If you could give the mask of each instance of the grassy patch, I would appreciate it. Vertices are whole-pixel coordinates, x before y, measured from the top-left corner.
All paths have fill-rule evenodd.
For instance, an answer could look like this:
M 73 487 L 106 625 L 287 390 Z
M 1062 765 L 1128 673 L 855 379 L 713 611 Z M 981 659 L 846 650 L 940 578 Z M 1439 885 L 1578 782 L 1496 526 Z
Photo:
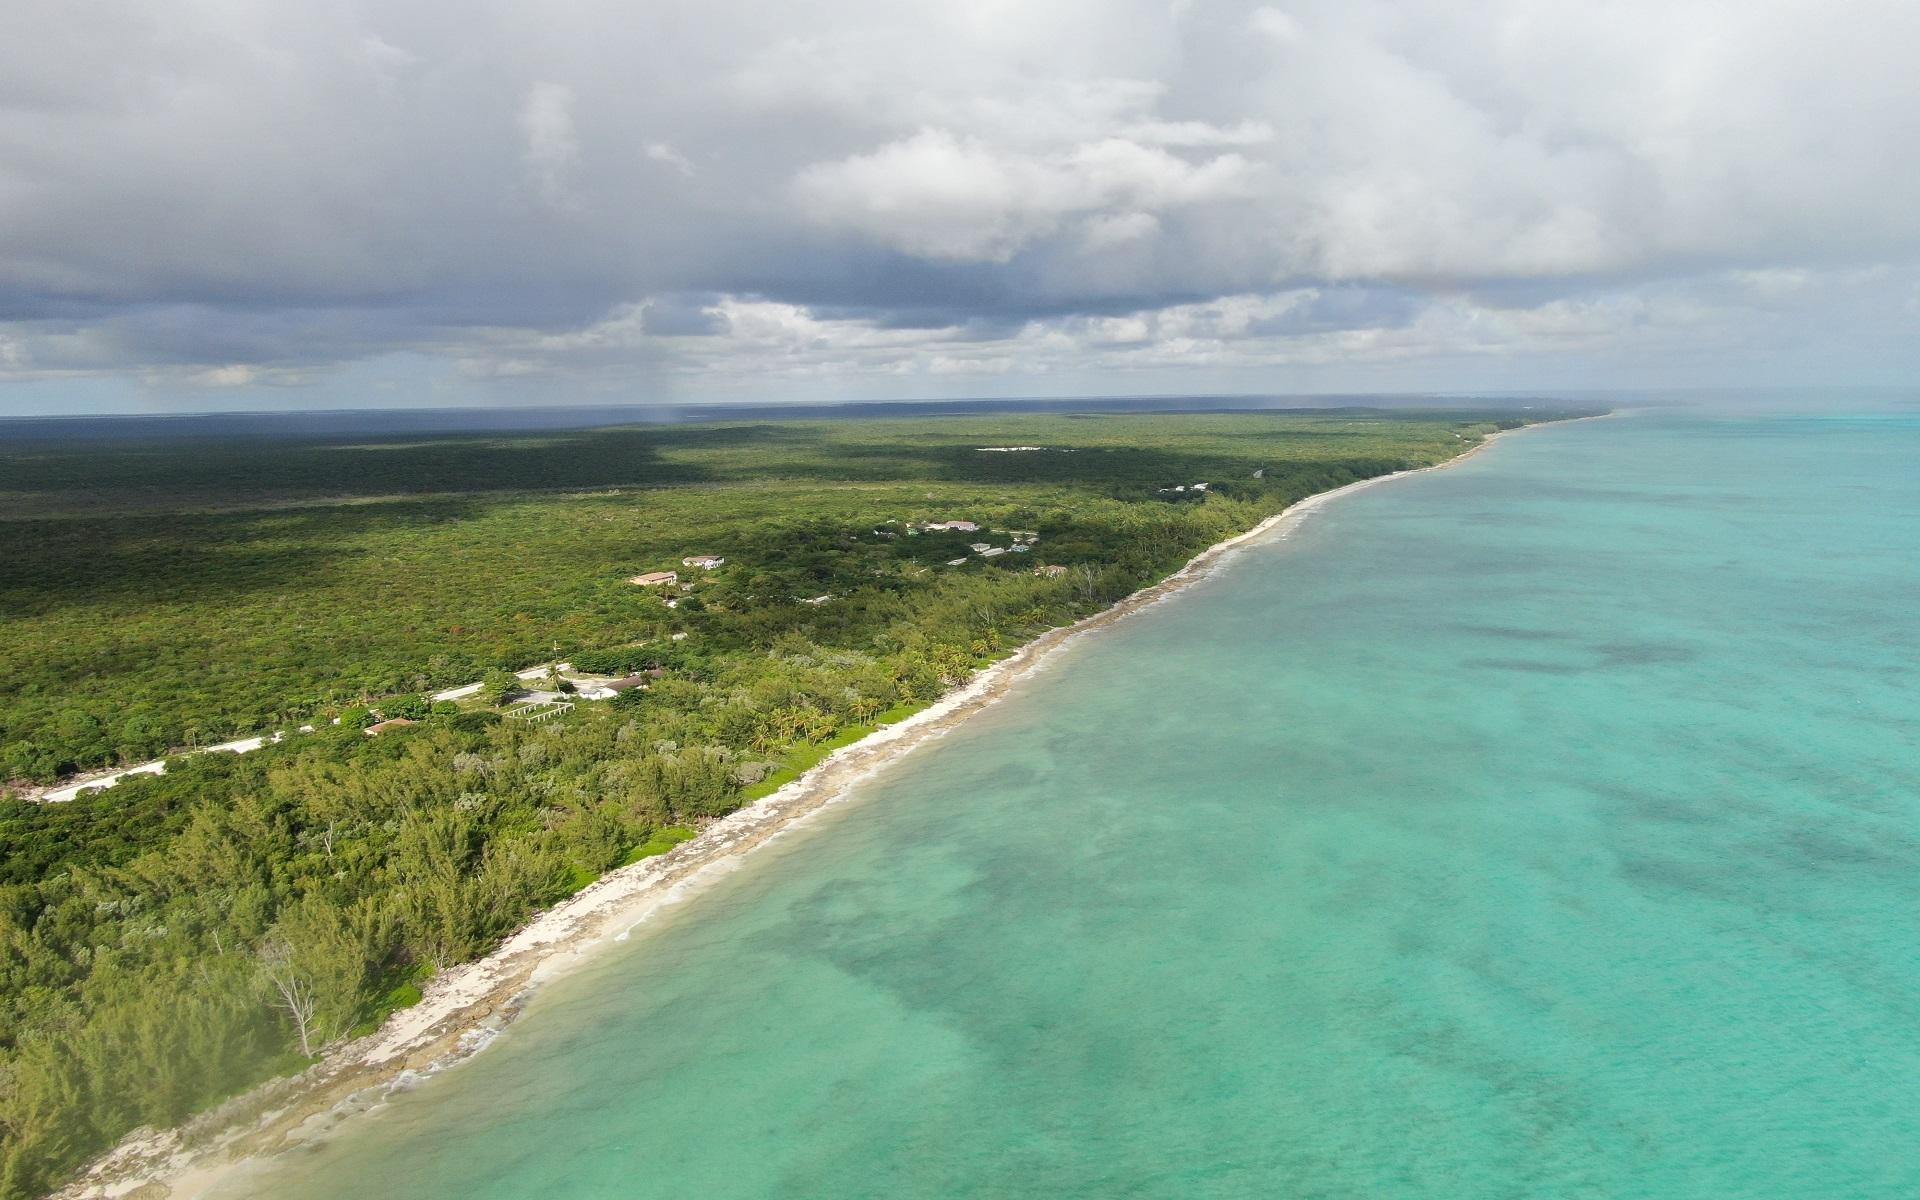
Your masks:
M 831 737 L 819 742 L 801 744 L 789 750 L 778 766 L 758 783 L 743 790 L 740 795 L 742 804 L 749 804 L 766 797 L 818 764 L 835 751 L 860 740 L 877 729 L 879 725 L 855 725 L 846 727 Z M 925 707 L 898 705 L 895 709 Z M 883 713 L 880 723 L 888 723 Z
M 666 853 L 678 845 L 697 836 L 697 831 L 690 826 L 677 825 L 656 829 L 647 841 L 636 847 L 620 862 L 619 866 L 626 866 L 644 859 Z
M 569 868 L 560 885 L 560 896 L 572 896 L 598 880 L 599 874 L 583 866 L 574 865 Z
M 349 1031 L 349 1037 L 365 1036 L 377 1030 L 392 1013 L 419 1003 L 423 995 L 422 986 L 433 973 L 430 966 L 419 964 L 395 973 L 389 987 L 370 1003 L 363 1020 Z

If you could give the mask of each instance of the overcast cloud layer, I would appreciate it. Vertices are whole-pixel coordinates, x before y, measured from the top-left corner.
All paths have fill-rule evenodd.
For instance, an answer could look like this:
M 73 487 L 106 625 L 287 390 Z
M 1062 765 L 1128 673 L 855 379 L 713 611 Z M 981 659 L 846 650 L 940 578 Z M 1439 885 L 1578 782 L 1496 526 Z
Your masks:
M 24 0 L 0 42 L 0 411 L 56 411 L 84 405 L 247 406 L 1328 389 L 1912 382 L 1920 365 L 1919 6 L 1910 0 L 1562 2 L 1013 3 L 386 0 L 297 6 L 222 0 Z

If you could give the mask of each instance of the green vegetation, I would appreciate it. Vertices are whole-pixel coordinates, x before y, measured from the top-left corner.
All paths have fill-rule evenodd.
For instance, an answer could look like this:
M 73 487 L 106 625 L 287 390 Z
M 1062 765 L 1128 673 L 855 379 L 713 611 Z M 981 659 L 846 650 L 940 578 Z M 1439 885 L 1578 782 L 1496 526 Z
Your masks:
M 623 858 L 619 865 L 626 865 L 666 853 L 683 842 L 692 839 L 698 832 L 690 826 L 676 825 L 655 830 L 648 839 Z
M 692 426 L 503 440 L 426 439 L 375 446 L 309 442 L 138 448 L 111 445 L 0 455 L 1 512 L 40 514 L 0 521 L 1 674 L 8 691 L 0 716 L 0 780 L 39 781 L 303 722 L 374 698 L 465 683 L 544 658 L 556 642 L 569 652 L 662 637 L 669 626 L 762 640 L 770 632 L 819 628 L 826 643 L 863 642 L 885 607 L 965 592 L 987 564 L 927 577 L 914 573 L 967 553 L 964 534 L 889 542 L 870 533 L 885 520 L 961 516 L 1045 532 L 1039 552 L 1048 562 L 1091 563 L 1142 580 L 1171 553 L 1311 492 L 1398 467 L 1437 461 L 1492 424 L 1456 415 L 1411 418 L 1348 413 L 1160 416 L 1039 416 Z M 625 578 L 701 551 L 730 557 L 713 581 L 730 585 L 676 615 Z M 1214 498 L 1159 496 L 1156 488 L 1206 479 Z M 789 601 L 830 591 L 852 602 L 796 611 Z M 979 445 L 1047 445 L 1074 452 L 989 453 Z M 529 495 L 547 487 L 603 489 Z
M 877 729 L 880 722 L 872 725 L 858 724 L 845 726 L 835 733 L 815 741 L 803 741 L 793 746 L 759 780 L 743 787 L 738 802 L 745 804 L 765 798 L 796 779 L 837 750 L 858 741 Z M 894 708 L 916 708 L 920 705 L 904 706 Z
M 67 806 L 0 800 L 0 1197 L 35 1195 L 136 1124 L 173 1124 L 414 1000 L 427 973 L 483 953 L 530 916 L 617 865 L 668 850 L 705 822 L 773 789 L 837 747 L 931 702 L 984 661 L 1162 577 L 1194 553 L 1309 494 L 1382 472 L 1441 461 L 1494 428 L 1484 415 L 1345 412 L 1176 416 L 1034 416 L 714 425 L 523 438 L 66 450 L 0 456 L 10 518 L 0 522 L 0 768 L 18 784 L 305 721 L 319 728 L 250 755 L 194 755 Z M 506 672 L 549 658 L 556 646 L 582 670 L 651 673 L 651 685 L 538 724 L 470 707 L 510 700 L 524 685 Z M 967 545 L 1012 540 L 989 529 L 1039 531 L 1032 548 L 985 559 Z M 634 587 L 630 574 L 677 569 L 689 590 Z M 466 711 L 422 694 L 484 679 Z M 976 520 L 981 531 L 909 533 L 909 521 Z M 368 738 L 360 725 L 401 714 L 420 723 Z M 728 558 L 712 573 L 680 565 L 696 552 Z M 993 445 L 1048 445 L 1044 452 L 981 452 Z

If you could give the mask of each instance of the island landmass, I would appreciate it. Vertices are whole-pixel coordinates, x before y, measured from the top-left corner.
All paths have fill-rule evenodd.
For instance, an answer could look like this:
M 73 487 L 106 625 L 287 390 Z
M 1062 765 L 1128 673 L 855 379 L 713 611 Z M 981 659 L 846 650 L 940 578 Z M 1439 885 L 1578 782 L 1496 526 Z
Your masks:
M 106 1194 L 136 1180 L 173 1180 L 310 1135 L 399 1074 L 457 1060 L 509 1016 L 529 988 L 643 919 L 684 885 L 845 793 L 851 783 L 994 698 L 1052 647 L 1169 594 L 1245 539 L 1271 533 L 1343 489 L 1457 461 L 1501 431 L 1584 412 L 1327 412 L 1046 415 L 713 424 L 509 437 L 65 447 L 10 455 L 0 602 L 8 616 L 0 752 L 11 795 L 0 803 L 0 935 L 4 935 L 0 1196 L 40 1196 L 111 1145 L 71 1194 Z

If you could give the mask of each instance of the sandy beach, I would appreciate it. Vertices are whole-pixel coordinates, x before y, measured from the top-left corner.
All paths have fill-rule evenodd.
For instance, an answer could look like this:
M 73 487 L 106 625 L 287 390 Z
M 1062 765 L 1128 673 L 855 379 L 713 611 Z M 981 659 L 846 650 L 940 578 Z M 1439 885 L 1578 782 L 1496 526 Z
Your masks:
M 1168 598 L 1201 579 L 1238 548 L 1281 536 L 1340 496 L 1399 478 L 1458 465 L 1505 435 L 1496 433 L 1437 466 L 1375 477 L 1303 499 L 1253 528 L 1202 551 L 1169 577 L 1088 618 L 1037 637 L 926 709 L 840 750 L 782 789 L 711 824 L 696 838 L 663 855 L 615 871 L 537 917 L 486 957 L 445 971 L 431 980 L 420 1003 L 396 1013 L 374 1034 L 335 1046 L 303 1074 L 263 1085 L 173 1131 L 136 1131 L 60 1192 L 60 1197 L 194 1197 L 233 1177 L 247 1162 L 326 1133 L 355 1114 L 375 1106 L 395 1083 L 456 1064 L 484 1047 L 539 985 L 558 977 L 740 863 L 745 854 L 854 791 L 855 786 L 1009 693 L 1029 672 L 1075 640 Z

